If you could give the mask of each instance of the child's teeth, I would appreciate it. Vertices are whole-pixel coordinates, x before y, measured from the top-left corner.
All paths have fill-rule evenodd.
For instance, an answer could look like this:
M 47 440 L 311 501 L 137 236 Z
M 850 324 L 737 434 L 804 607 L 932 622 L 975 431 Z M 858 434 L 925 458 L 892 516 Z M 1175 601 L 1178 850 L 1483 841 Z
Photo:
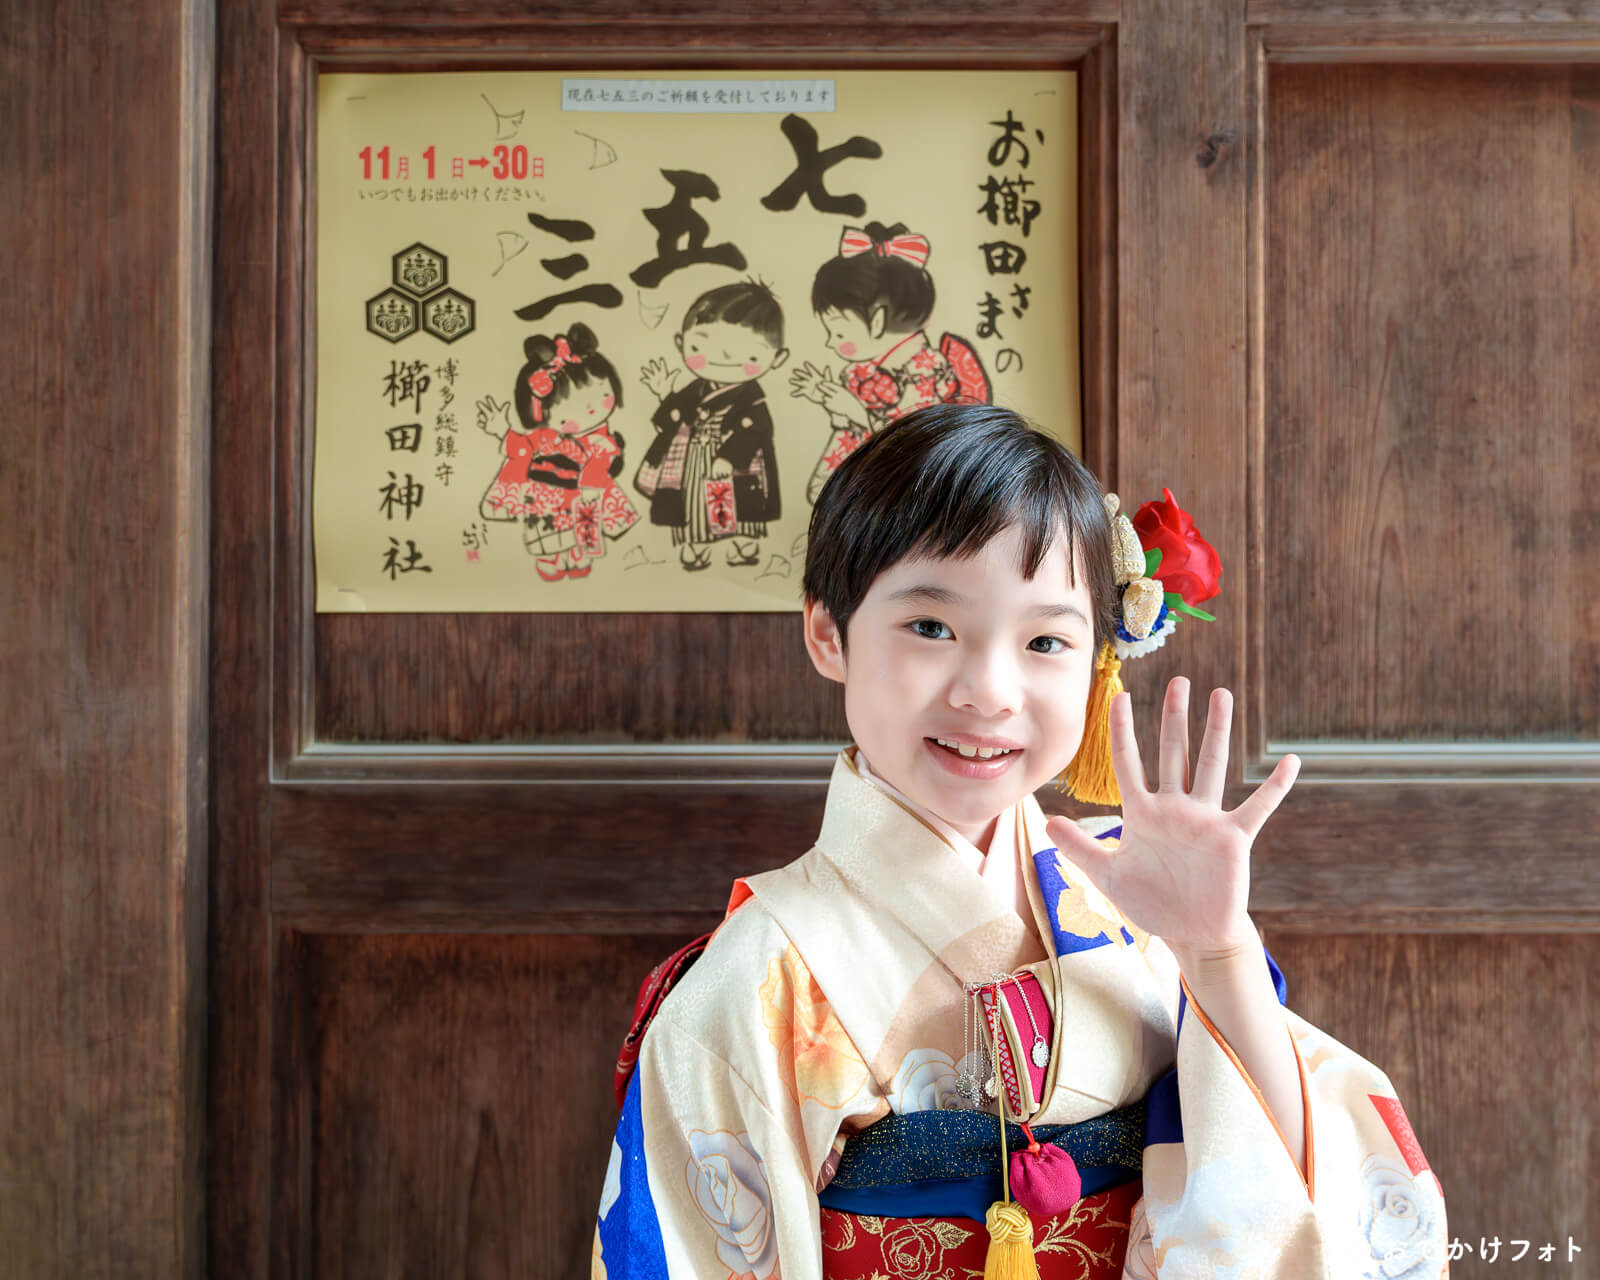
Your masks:
M 957 752 L 965 758 L 975 758 L 988 759 L 1009 754 L 1011 749 L 976 747 L 943 739 L 935 739 L 938 744 L 951 750 Z

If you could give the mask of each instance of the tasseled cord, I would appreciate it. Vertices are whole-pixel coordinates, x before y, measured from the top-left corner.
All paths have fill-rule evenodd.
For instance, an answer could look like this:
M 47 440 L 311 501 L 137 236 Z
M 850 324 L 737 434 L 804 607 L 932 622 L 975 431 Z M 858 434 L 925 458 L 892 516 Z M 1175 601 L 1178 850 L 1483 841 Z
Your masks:
M 1033 1247 L 1033 1229 L 1027 1211 L 1010 1197 L 1006 1125 L 1006 1090 L 1003 1081 L 997 1091 L 1002 1154 L 1001 1159 L 1003 1198 L 988 1208 L 985 1221 L 990 1238 L 982 1280 L 1039 1280 L 1039 1273 Z M 991 1028 L 992 1059 L 998 1078 L 999 1072 L 998 1044 L 994 1042 L 995 1029 Z M 996 1002 L 1001 998 L 996 990 Z
M 1110 643 L 1103 645 L 1097 658 L 1095 675 L 1092 679 L 1082 741 L 1077 754 L 1062 776 L 1069 794 L 1084 802 L 1097 805 L 1120 806 L 1121 796 L 1110 754 L 1109 716 L 1112 699 L 1125 688 L 1120 679 L 1120 663 Z

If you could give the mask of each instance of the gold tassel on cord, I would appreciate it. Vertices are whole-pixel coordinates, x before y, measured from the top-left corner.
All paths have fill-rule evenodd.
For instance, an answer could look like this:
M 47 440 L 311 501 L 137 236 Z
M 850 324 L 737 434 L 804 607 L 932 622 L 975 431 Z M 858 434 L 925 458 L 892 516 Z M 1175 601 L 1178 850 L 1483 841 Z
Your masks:
M 1119 807 L 1122 800 L 1110 754 L 1109 714 L 1112 699 L 1124 689 L 1120 676 L 1121 663 L 1110 644 L 1106 643 L 1100 651 L 1091 685 L 1082 741 L 1076 755 L 1062 776 L 1069 794 L 1086 803 Z
M 988 1208 L 985 1221 L 990 1237 L 982 1280 L 1039 1280 L 1039 1273 L 1033 1247 L 1033 1231 L 1030 1218 L 1021 1204 L 1011 1200 L 1009 1192 L 1009 1157 L 1007 1149 L 1005 1083 L 1000 1077 L 1000 1062 L 998 1052 L 998 1027 L 991 1026 L 991 1056 L 998 1086 L 997 1097 L 1000 1128 L 1003 1198 Z M 994 1009 L 998 1009 L 1001 997 L 997 986 Z

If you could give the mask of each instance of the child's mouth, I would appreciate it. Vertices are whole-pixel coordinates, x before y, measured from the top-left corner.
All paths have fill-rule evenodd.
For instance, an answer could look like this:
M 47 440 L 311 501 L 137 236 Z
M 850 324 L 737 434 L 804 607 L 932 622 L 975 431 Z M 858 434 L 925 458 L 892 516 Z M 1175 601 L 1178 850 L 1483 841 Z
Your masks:
M 975 778 L 993 778 L 1008 770 L 1022 753 L 1022 748 L 998 749 L 959 744 L 950 739 L 924 738 L 926 748 L 947 771 L 962 777 Z

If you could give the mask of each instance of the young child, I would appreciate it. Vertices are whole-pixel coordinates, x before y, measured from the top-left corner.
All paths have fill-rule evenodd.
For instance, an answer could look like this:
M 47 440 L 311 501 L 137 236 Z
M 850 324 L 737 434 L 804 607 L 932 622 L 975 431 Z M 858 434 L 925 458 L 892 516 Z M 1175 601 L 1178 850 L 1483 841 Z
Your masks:
M 608 1280 L 1023 1275 L 1030 1244 L 1040 1276 L 1161 1278 L 1233 1275 L 1269 1280 L 1345 1277 L 1434 1280 L 1446 1273 L 1443 1197 L 1384 1073 L 1283 1007 L 1283 982 L 1246 913 L 1250 843 L 1291 787 L 1299 764 L 1289 756 L 1238 809 L 1222 810 L 1232 699 L 1217 689 L 1191 774 L 1185 680 L 1167 688 L 1156 778 L 1144 779 L 1126 696 L 1106 697 L 1122 612 L 1123 553 L 1097 482 L 1064 448 L 1000 408 L 938 405 L 870 438 L 834 473 L 814 508 L 804 580 L 804 643 L 818 671 L 841 684 L 853 743 L 837 758 L 816 846 L 786 867 L 736 882 L 724 923 L 659 1005 L 628 1087 L 600 1205 L 592 1274 Z M 1107 743 L 1123 797 L 1121 819 L 1046 819 L 1032 793 Z
M 651 499 L 651 523 L 671 527 L 683 569 L 697 571 L 711 565 L 710 545 L 719 538 L 729 538 L 728 565 L 752 565 L 759 562 L 759 540 L 781 513 L 772 421 L 759 379 L 785 362 L 782 309 L 768 287 L 750 280 L 711 289 L 691 303 L 675 341 L 684 364 L 694 379 L 678 390 L 679 370 L 670 370 L 665 360 L 652 360 L 642 371 L 642 381 L 661 402 L 652 420 L 657 433 L 634 480 L 638 491 Z M 717 493 L 719 482 L 728 486 L 722 498 Z
M 537 574 L 545 581 L 587 577 L 594 559 L 604 555 L 604 537 L 616 539 L 638 520 L 638 513 L 615 479 L 622 468 L 623 439 L 606 426 L 622 397 L 615 369 L 599 351 L 595 334 L 581 322 L 560 336 L 531 335 L 524 343 L 525 364 L 517 375 L 513 405 L 486 397 L 478 406 L 478 427 L 502 440 L 502 465 L 479 506 L 484 519 L 523 521 L 525 547 L 534 554 Z
M 818 269 L 813 281 L 812 306 L 826 333 L 826 346 L 845 362 L 838 379 L 807 361 L 791 375 L 791 394 L 817 403 L 827 411 L 832 434 L 808 484 L 807 499 L 812 502 L 834 469 L 873 432 L 922 407 L 945 402 L 987 402 L 990 398 L 989 382 L 976 353 L 966 341 L 947 332 L 935 347 L 924 329 L 933 312 L 937 291 L 927 264 L 932 249 L 928 240 L 898 223 L 890 227 L 874 222 L 843 231 L 837 254 Z

